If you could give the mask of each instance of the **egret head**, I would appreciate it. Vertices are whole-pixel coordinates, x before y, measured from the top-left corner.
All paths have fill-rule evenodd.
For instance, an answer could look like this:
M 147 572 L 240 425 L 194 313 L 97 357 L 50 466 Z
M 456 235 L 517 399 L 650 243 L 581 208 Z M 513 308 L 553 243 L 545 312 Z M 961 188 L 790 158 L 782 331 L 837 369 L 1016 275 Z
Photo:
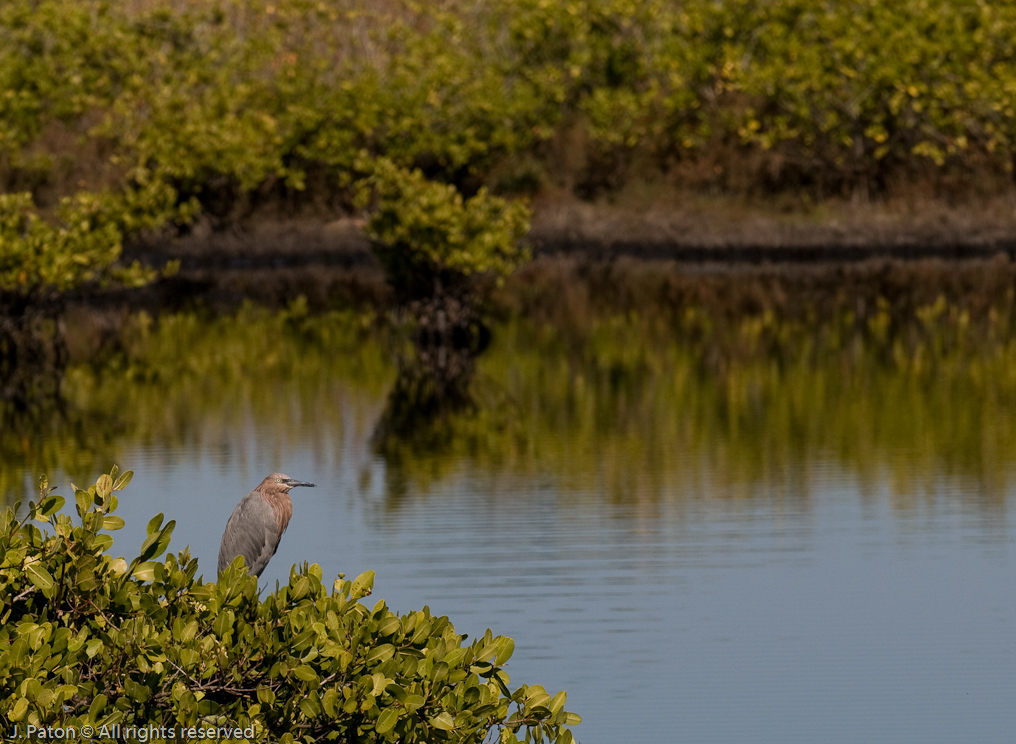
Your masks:
M 297 487 L 315 487 L 316 484 L 297 480 L 290 477 L 282 473 L 273 473 L 266 478 L 259 487 L 260 490 L 288 493 L 290 489 Z

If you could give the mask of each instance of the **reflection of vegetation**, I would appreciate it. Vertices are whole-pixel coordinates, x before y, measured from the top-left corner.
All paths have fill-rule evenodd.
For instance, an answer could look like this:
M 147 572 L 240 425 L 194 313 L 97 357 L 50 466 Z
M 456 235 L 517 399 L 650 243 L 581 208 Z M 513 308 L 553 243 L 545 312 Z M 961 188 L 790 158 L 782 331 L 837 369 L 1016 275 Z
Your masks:
M 8 406 L 19 414 L 27 412 L 31 400 L 58 399 L 66 357 L 66 344 L 60 329 L 60 321 L 56 318 L 52 302 L 49 307 L 31 306 L 13 297 L 4 302 L 0 297 L 0 317 L 0 404 Z
M 398 375 L 389 393 L 386 408 L 374 432 L 373 440 L 376 449 L 386 455 L 390 465 L 398 462 L 405 449 L 417 457 L 444 449 L 454 432 L 454 420 L 473 411 L 475 406 L 471 389 L 477 358 L 488 346 L 491 335 L 474 302 L 446 295 L 412 303 L 406 310 L 414 318 L 402 321 L 401 329 L 412 329 L 410 341 L 398 354 Z
M 619 499 L 659 496 L 749 494 L 756 483 L 799 487 L 809 479 L 806 469 L 818 462 L 834 463 L 854 473 L 869 487 L 886 477 L 897 494 L 912 494 L 943 476 L 966 476 L 994 498 L 1002 499 L 1016 451 L 1016 347 L 1010 324 L 997 319 L 973 327 L 967 315 L 940 304 L 924 308 L 906 324 L 893 323 L 883 310 L 860 326 L 848 315 L 814 330 L 803 323 L 777 322 L 772 315 L 747 318 L 723 331 L 707 330 L 709 319 L 691 311 L 675 326 L 639 316 L 593 320 L 579 335 L 516 320 L 499 330 L 489 354 L 478 364 L 479 404 L 474 415 L 457 419 L 448 450 L 438 459 L 405 463 L 418 469 L 404 475 L 423 484 L 467 458 L 495 470 L 553 473 L 575 488 L 605 487 Z
M 846 313 L 819 325 L 762 314 L 719 323 L 692 309 L 667 320 L 658 315 L 603 316 L 569 329 L 515 317 L 503 320 L 487 353 L 478 359 L 467 407 L 446 415 L 439 411 L 414 429 L 389 402 L 388 425 L 405 428 L 380 448 L 396 481 L 419 490 L 466 463 L 487 471 L 553 475 L 565 489 L 604 489 L 621 500 L 751 495 L 758 485 L 777 487 L 777 493 L 806 495 L 817 462 L 853 472 L 866 490 L 887 483 L 897 498 L 909 498 L 945 478 L 961 478 L 989 500 L 1003 500 L 1016 460 L 1016 315 L 1000 309 L 976 318 L 942 300 L 903 317 L 881 306 L 863 318 Z M 341 313 L 311 318 L 298 303 L 279 316 L 248 308 L 234 318 L 206 322 L 195 315 L 170 316 L 156 325 L 140 316 L 124 339 L 125 353 L 93 367 L 74 366 L 67 381 L 68 418 L 43 428 L 0 429 L 5 494 L 21 489 L 12 479 L 20 465 L 36 473 L 61 466 L 77 477 L 134 443 L 157 443 L 160 448 L 223 449 L 242 459 L 245 439 L 257 438 L 259 420 L 283 432 L 288 447 L 321 450 L 345 427 L 356 426 L 356 438 L 365 444 L 382 413 L 385 393 L 416 395 L 419 381 L 397 378 L 371 320 Z
M 390 465 L 398 464 L 404 457 L 417 458 L 444 451 L 451 447 L 456 428 L 455 420 L 476 410 L 471 389 L 475 360 L 470 352 L 443 346 L 435 348 L 416 350 L 408 354 L 408 360 L 400 362 L 398 375 L 388 395 L 386 407 L 373 434 L 374 447 L 387 458 Z
M 216 453 L 226 452 L 241 463 L 265 426 L 286 434 L 284 439 L 292 448 L 320 452 L 332 443 L 328 436 L 345 426 L 368 433 L 376 412 L 360 400 L 379 401 L 393 376 L 380 343 L 370 343 L 372 319 L 342 312 L 309 318 L 302 302 L 296 302 L 285 312 L 274 315 L 248 306 L 231 318 L 209 319 L 192 313 L 165 317 L 156 324 L 144 314 L 136 317 L 122 337 L 123 353 L 111 354 L 92 365 L 71 365 L 66 382 L 64 413 L 20 418 L 0 428 L 0 495 L 21 494 L 20 469 L 36 474 L 60 468 L 78 480 L 118 457 L 124 447 L 155 443 L 167 450 L 183 446 Z

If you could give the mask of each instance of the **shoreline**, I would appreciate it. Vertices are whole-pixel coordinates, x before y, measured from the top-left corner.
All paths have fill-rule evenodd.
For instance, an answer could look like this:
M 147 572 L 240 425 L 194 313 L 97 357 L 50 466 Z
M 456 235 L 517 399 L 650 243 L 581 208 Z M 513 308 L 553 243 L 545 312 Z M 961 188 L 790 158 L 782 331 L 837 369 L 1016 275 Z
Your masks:
M 944 294 L 951 299 L 970 293 L 976 301 L 982 284 L 992 285 L 985 293 L 999 300 L 1016 279 L 1016 199 L 1008 196 L 974 207 L 934 202 L 862 205 L 833 201 L 813 210 L 786 212 L 720 199 L 678 202 L 672 198 L 637 207 L 546 199 L 536 200 L 530 238 L 534 259 L 515 274 L 498 294 L 503 297 L 517 290 L 546 294 L 550 302 L 567 283 L 615 283 L 606 296 L 637 294 L 636 286 L 655 287 L 651 294 L 679 303 L 673 288 L 688 301 L 697 296 L 730 293 L 738 297 L 751 284 L 756 306 L 785 305 L 795 297 L 846 303 L 844 295 L 873 299 L 881 292 L 912 296 L 908 305 Z M 200 303 L 215 309 L 233 308 L 247 299 L 277 307 L 302 294 L 310 307 L 390 307 L 394 298 L 356 218 L 329 219 L 318 217 L 262 217 L 216 232 L 204 221 L 180 238 L 161 238 L 125 248 L 124 258 L 157 266 L 179 259 L 180 272 L 149 287 L 107 297 L 105 302 L 145 306 L 154 310 Z M 635 300 L 630 296 L 620 303 L 629 307 Z
M 944 200 L 915 199 L 857 204 L 844 200 L 831 200 L 810 208 L 788 208 L 775 200 L 751 200 L 735 196 L 715 197 L 669 193 L 637 198 L 622 193 L 613 200 L 586 202 L 564 194 L 543 194 L 533 201 L 532 225 L 528 238 L 536 257 L 558 254 L 586 256 L 598 259 L 626 256 L 687 262 L 836 262 L 883 258 L 912 259 L 935 258 L 953 259 L 976 258 L 1005 253 L 1016 260 L 1016 190 L 976 204 L 955 204 Z M 313 215 L 254 216 L 221 231 L 214 231 L 207 221 L 197 223 L 181 238 L 162 238 L 128 247 L 124 255 L 131 258 L 180 258 L 185 265 L 227 268 L 281 263 L 355 266 L 375 264 L 359 218 Z
M 786 205 L 776 197 L 767 200 L 664 192 L 648 197 L 620 195 L 616 202 L 591 203 L 565 197 L 539 199 L 535 205 L 531 238 L 543 253 L 585 253 L 600 257 L 625 256 L 686 262 L 855 262 L 874 258 L 915 259 L 932 258 L 955 259 L 987 257 L 1001 252 L 1016 258 L 1016 191 L 975 204 L 955 204 L 939 199 L 909 198 L 883 202 L 855 203 L 845 200 L 830 200 L 814 206 Z

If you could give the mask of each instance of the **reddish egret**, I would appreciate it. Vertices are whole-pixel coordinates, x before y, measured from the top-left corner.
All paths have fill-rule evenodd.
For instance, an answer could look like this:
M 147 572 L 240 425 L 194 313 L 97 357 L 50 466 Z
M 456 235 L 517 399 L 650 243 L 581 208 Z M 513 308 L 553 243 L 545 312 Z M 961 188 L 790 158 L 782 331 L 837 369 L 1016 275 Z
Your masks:
M 218 571 L 223 572 L 237 556 L 244 556 L 249 575 L 260 576 L 276 550 L 292 516 L 292 503 L 288 492 L 295 487 L 315 487 L 313 483 L 295 480 L 281 473 L 274 473 L 263 480 L 260 485 L 241 499 L 228 520 L 221 542 L 218 560 Z

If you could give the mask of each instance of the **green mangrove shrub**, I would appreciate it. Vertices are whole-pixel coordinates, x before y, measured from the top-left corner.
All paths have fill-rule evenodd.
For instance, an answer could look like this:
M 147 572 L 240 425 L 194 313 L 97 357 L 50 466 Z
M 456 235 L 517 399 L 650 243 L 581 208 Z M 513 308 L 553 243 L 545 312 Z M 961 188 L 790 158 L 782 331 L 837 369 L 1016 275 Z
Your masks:
M 400 306 L 408 311 L 406 327 L 412 327 L 412 351 L 398 359 L 399 374 L 373 438 L 380 453 L 389 452 L 389 445 L 406 437 L 430 439 L 444 428 L 440 422 L 447 414 L 472 408 L 470 388 L 474 360 L 489 344 L 490 331 L 481 312 L 479 298 L 490 285 L 490 278 L 499 283 L 528 258 L 528 250 L 521 242 L 529 227 L 529 209 L 523 202 L 508 202 L 481 189 L 467 200 L 454 185 L 429 181 L 420 170 L 408 170 L 383 157 L 370 162 L 370 175 L 360 183 L 358 201 L 371 210 L 366 230 Z
M 382 157 L 370 164 L 370 175 L 360 183 L 359 204 L 372 208 L 366 230 L 390 282 L 401 301 L 458 293 L 477 275 L 488 275 L 502 281 L 529 257 L 528 249 L 521 242 L 529 228 L 529 209 L 523 202 L 510 202 L 490 194 L 483 188 L 474 196 L 466 200 L 454 185 L 430 181 L 418 170 L 408 170 Z
M 115 467 L 86 490 L 73 488 L 77 520 L 60 511 L 66 500 L 41 480 L 40 500 L 0 512 L 0 714 L 24 735 L 30 726 L 101 730 L 103 726 L 175 728 L 213 727 L 253 731 L 255 741 L 480 742 L 495 734 L 501 742 L 536 741 L 572 742 L 569 726 L 581 718 L 564 710 L 565 692 L 550 695 L 540 686 L 522 686 L 512 691 L 503 664 L 513 654 L 513 640 L 489 632 L 468 644 L 445 617 L 436 617 L 427 609 L 396 616 L 381 600 L 371 608 L 358 601 L 371 593 L 373 571 L 347 581 L 341 574 L 327 590 L 317 564 L 292 570 L 289 583 L 261 599 L 256 579 L 232 567 L 211 583 L 195 577 L 199 566 L 186 550 L 165 556 L 175 524 L 159 514 L 149 522 L 140 554 L 130 561 L 111 556 L 112 532 L 123 527 L 115 494 L 131 481 L 131 470 L 120 474 Z
M 22 411 L 35 399 L 58 396 L 66 362 L 65 342 L 61 320 L 66 294 L 93 285 L 141 286 L 155 279 L 162 272 L 135 262 L 124 266 L 120 260 L 125 237 L 161 226 L 174 218 L 186 219 L 190 205 L 178 203 L 176 192 L 158 179 L 138 182 L 119 192 L 81 192 L 62 199 L 58 207 L 49 214 L 38 208 L 30 192 L 0 194 L 0 402 L 9 402 Z M 166 273 L 175 270 L 175 263 L 165 267 Z
M 708 165 L 697 178 L 738 189 L 723 166 L 748 168 L 754 181 L 799 188 L 821 181 L 833 192 L 854 186 L 880 188 L 895 174 L 946 184 L 954 173 L 1009 174 L 1016 127 L 1013 102 L 1015 9 L 1007 3 L 971 3 L 953 0 L 889 4 L 871 0 L 831 4 L 808 0 L 579 0 L 565 4 L 528 0 L 426 4 L 398 0 L 368 7 L 350 0 L 322 3 L 305 0 L 154 0 L 126 5 L 99 0 L 7 0 L 0 7 L 0 182 L 16 191 L 47 180 L 65 164 L 94 191 L 141 166 L 206 207 L 280 192 L 343 201 L 360 149 L 448 182 L 535 188 L 528 177 L 610 182 L 651 172 L 700 173 L 694 164 Z M 562 166 L 560 150 L 587 148 L 588 162 Z
M 136 263 L 129 267 L 117 267 L 122 250 L 123 235 L 121 223 L 126 215 L 116 215 L 110 197 L 85 192 L 63 199 L 52 222 L 41 216 L 30 193 L 0 194 L 0 292 L 29 299 L 50 293 L 58 293 L 77 288 L 89 281 L 113 280 L 130 285 L 142 284 L 154 278 L 156 273 L 145 269 Z

